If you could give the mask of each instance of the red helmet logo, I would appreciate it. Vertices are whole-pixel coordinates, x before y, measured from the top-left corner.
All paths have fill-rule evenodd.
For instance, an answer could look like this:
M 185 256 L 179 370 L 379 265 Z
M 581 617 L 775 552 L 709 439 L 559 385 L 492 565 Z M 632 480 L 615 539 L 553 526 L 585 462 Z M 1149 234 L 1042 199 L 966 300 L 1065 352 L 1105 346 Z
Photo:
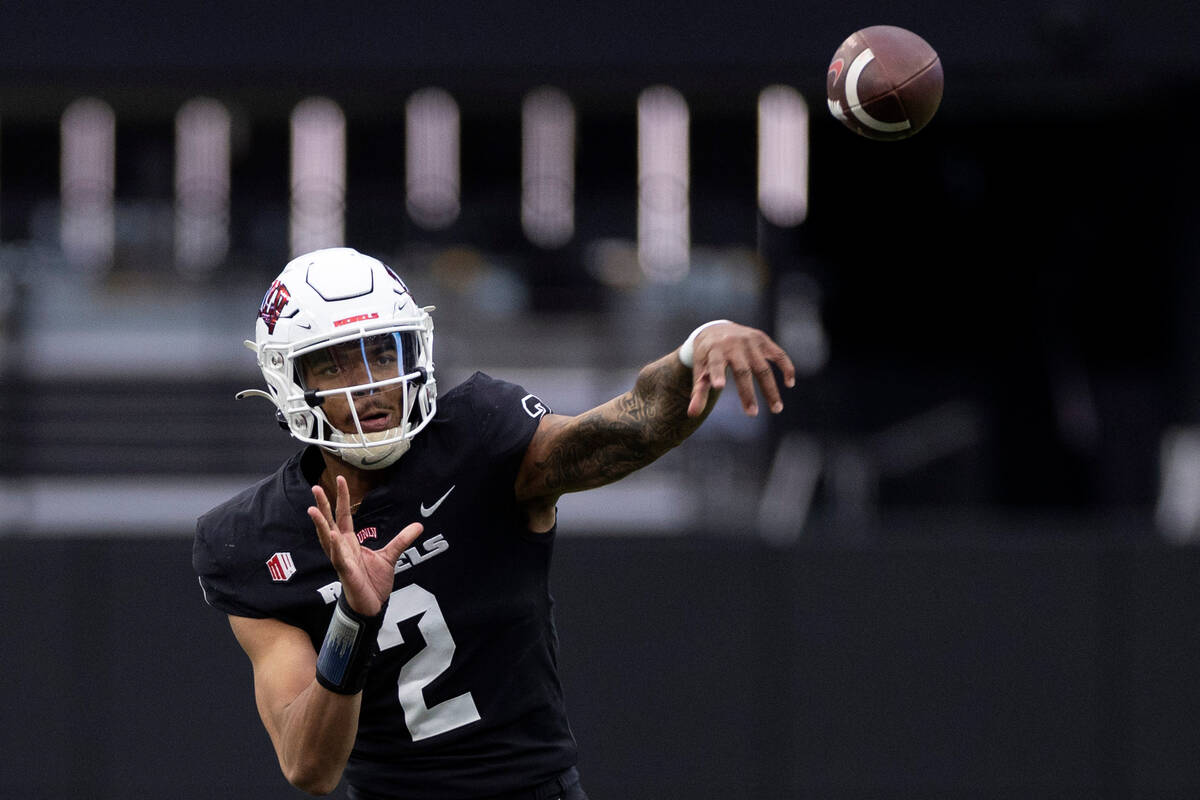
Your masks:
M 267 327 L 268 333 L 273 333 L 282 311 L 290 300 L 290 293 L 284 284 L 277 280 L 275 280 L 264 297 L 258 314 L 259 318 L 263 320 Z

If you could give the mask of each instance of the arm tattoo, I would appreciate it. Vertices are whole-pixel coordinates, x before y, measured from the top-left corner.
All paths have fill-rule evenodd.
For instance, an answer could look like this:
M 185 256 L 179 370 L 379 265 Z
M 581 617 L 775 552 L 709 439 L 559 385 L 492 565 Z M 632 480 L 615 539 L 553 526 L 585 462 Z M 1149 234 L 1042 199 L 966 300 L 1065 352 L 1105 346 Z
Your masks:
M 547 490 L 557 493 L 583 490 L 611 483 L 649 464 L 683 441 L 700 425 L 707 413 L 691 419 L 686 414 L 691 392 L 690 371 L 680 365 L 673 354 L 642 368 L 632 390 L 577 418 L 557 438 L 552 449 L 537 463 Z

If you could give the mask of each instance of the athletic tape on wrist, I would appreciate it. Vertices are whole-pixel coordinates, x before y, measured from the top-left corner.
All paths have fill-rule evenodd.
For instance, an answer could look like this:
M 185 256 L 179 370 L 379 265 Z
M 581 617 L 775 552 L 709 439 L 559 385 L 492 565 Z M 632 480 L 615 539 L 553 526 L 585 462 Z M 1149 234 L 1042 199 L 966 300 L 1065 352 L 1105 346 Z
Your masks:
M 729 322 L 729 320 L 721 319 L 706 322 L 692 331 L 678 351 L 679 358 L 683 365 L 689 368 L 694 367 L 694 342 L 700 332 L 706 328 L 718 324 Z
M 385 609 L 375 616 L 367 617 L 350 608 L 342 592 L 336 605 L 317 659 L 316 678 L 321 685 L 333 692 L 350 695 L 359 693 L 364 687 L 369 666 L 374 656 L 378 651 L 377 636 L 382 624 Z

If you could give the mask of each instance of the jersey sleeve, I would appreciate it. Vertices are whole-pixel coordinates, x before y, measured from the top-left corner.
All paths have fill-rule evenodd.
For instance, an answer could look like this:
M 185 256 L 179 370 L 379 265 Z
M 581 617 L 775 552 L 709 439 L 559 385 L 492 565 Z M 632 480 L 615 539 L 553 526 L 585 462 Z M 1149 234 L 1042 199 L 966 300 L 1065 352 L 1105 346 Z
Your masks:
M 475 390 L 471 395 L 478 427 L 480 444 L 487 456 L 502 462 L 522 457 L 543 416 L 552 412 L 548 405 L 535 395 L 517 384 L 495 379 L 482 373 L 477 373 L 474 377 Z
M 241 598 L 242 594 L 239 590 L 244 579 L 237 561 L 230 557 L 222 558 L 219 554 L 223 549 L 232 552 L 232 548 L 222 547 L 220 530 L 213 522 L 212 518 L 206 515 L 198 520 L 193 547 L 193 568 L 198 578 L 205 602 L 212 607 L 231 615 L 265 619 L 269 615 L 246 604 Z

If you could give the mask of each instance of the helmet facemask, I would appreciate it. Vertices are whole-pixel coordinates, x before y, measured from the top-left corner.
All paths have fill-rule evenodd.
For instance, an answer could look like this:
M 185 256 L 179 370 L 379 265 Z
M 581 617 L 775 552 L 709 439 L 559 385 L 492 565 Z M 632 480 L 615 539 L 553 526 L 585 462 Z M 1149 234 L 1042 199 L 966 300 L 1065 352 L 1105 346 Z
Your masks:
M 293 355 L 293 376 L 316 420 L 316 441 L 352 465 L 365 469 L 379 469 L 394 463 L 409 447 L 411 438 L 429 421 L 428 408 L 418 408 L 418 403 L 427 403 L 428 370 L 421 365 L 419 333 L 412 329 L 364 336 L 296 351 Z

